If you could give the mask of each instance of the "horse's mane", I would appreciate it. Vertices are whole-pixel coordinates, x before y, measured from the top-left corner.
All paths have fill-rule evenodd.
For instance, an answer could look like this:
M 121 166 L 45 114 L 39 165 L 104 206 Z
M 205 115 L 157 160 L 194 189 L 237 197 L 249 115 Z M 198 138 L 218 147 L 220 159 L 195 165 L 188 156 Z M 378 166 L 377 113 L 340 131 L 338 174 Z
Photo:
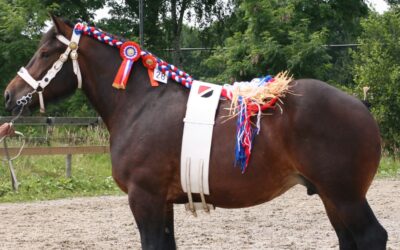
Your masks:
M 62 22 L 68 26 L 69 27 L 73 29 L 76 23 L 84 23 L 88 26 L 93 27 L 96 29 L 101 31 L 108 36 L 109 36 L 117 40 L 122 41 L 124 42 L 129 40 L 119 35 L 115 35 L 104 31 L 95 25 L 95 23 L 87 22 L 85 22 L 81 19 L 77 19 L 73 22 L 72 22 L 68 19 L 63 18 L 61 17 Z M 41 41 L 40 39 L 39 47 L 47 40 L 51 38 L 54 38 L 57 34 L 55 26 L 53 25 L 42 37 Z M 96 40 L 98 39 L 93 39 Z

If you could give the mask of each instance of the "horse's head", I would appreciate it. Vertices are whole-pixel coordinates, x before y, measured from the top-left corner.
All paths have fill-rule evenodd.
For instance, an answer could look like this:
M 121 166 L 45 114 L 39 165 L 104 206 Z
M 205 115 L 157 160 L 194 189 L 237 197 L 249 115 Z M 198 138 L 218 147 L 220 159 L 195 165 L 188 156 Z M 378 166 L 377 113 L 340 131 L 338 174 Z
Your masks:
M 72 58 L 77 56 L 77 48 L 75 43 L 71 45 L 70 40 L 74 29 L 59 18 L 52 17 L 54 25 L 42 38 L 37 50 L 25 68 L 21 69 L 8 85 L 4 94 L 6 110 L 15 113 L 19 111 L 24 107 L 34 107 L 44 100 L 48 101 L 56 99 L 73 93 L 77 86 L 78 82 L 77 77 L 74 73 Z M 73 64 L 77 63 L 77 59 Z

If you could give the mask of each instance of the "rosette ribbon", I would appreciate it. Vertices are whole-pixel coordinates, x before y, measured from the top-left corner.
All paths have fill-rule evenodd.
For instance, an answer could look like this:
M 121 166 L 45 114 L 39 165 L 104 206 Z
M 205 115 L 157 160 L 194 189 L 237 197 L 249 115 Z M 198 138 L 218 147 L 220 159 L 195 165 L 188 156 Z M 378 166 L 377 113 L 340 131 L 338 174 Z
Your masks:
M 157 64 L 157 60 L 156 59 L 153 55 L 149 54 L 148 54 L 142 57 L 143 66 L 144 65 L 148 70 L 148 74 L 151 86 L 155 87 L 159 86 L 159 83 L 155 80 L 154 79 L 154 70 Z
M 140 58 L 141 54 L 141 50 L 139 45 L 137 43 L 130 41 L 123 43 L 120 49 L 120 56 L 121 56 L 123 60 L 121 65 L 113 82 L 113 87 L 119 89 L 125 89 L 126 87 L 127 81 L 128 79 L 134 63 L 136 61 Z

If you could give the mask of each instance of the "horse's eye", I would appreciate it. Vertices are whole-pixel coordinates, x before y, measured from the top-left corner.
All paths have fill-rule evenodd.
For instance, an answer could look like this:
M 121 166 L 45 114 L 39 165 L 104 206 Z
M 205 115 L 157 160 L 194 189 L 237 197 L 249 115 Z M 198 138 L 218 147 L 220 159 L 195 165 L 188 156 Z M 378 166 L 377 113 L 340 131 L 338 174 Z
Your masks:
M 40 53 L 40 57 L 43 58 L 48 58 L 50 54 L 49 53 L 47 50 L 41 50 Z

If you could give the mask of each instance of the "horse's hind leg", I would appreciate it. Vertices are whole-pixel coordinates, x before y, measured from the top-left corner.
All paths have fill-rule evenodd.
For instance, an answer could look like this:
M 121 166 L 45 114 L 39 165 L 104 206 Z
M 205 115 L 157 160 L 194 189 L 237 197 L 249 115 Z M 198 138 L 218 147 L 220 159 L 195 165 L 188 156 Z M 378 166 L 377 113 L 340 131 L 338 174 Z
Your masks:
M 333 226 L 334 227 L 339 239 L 340 249 L 361 249 L 366 250 L 371 249 L 375 250 L 386 249 L 386 244 L 388 236 L 386 231 L 379 223 L 365 198 L 357 201 L 352 201 L 334 202 L 324 197 L 321 197 L 324 202 L 328 215 Z
M 377 220 L 366 199 L 356 202 L 347 204 L 343 204 L 338 206 L 338 211 L 339 215 L 342 219 L 349 230 L 351 231 L 359 249 L 372 249 L 377 250 L 382 249 L 382 250 L 386 249 L 386 243 L 388 238 L 386 230 L 383 228 Z
M 176 249 L 176 245 L 174 236 L 173 205 L 165 202 L 165 198 L 161 195 L 149 192 L 136 188 L 128 192 L 130 206 L 137 224 L 140 234 L 142 249 Z
M 323 202 L 328 216 L 331 223 L 338 237 L 340 250 L 353 250 L 357 249 L 357 246 L 352 234 L 347 228 L 339 216 L 335 209 L 330 202 L 325 199 L 322 199 Z

